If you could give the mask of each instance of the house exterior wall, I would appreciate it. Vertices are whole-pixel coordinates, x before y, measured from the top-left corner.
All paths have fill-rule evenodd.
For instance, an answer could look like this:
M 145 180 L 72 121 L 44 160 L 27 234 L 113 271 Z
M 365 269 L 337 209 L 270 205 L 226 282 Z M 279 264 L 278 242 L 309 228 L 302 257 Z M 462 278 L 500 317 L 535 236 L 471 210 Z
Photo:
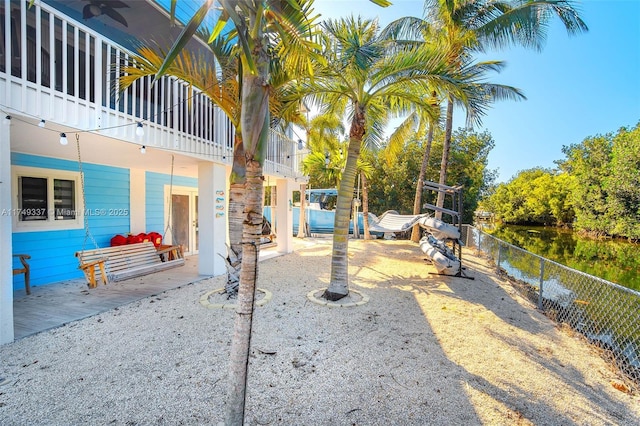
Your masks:
M 83 170 L 85 202 L 76 204 L 79 213 L 72 222 L 64 223 L 52 214 L 42 226 L 6 215 L 0 218 L 0 332 L 0 344 L 13 340 L 13 291 L 25 288 L 23 274 L 10 277 L 11 253 L 25 253 L 31 256 L 31 284 L 36 287 L 83 276 L 74 253 L 85 249 L 109 246 L 113 235 L 156 231 L 162 234 L 167 226 L 165 214 L 165 188 L 170 185 L 197 189 L 201 221 L 199 250 L 206 260 L 200 268 L 202 275 L 226 273 L 222 257 L 226 252 L 227 233 L 226 198 L 219 202 L 218 192 L 226 193 L 233 155 L 234 129 L 229 119 L 207 96 L 174 77 L 166 76 L 152 84 L 153 76 L 142 79 L 123 92 L 118 91 L 118 76 L 123 65 L 131 61 L 130 50 L 109 39 L 110 27 L 88 28 L 84 20 L 74 19 L 47 2 L 0 0 L 2 58 L 0 62 L 0 109 L 6 117 L 0 129 L 0 208 L 10 212 L 18 208 L 18 180 L 15 173 L 20 170 L 35 170 L 42 174 L 55 173 L 79 176 L 79 147 L 77 154 L 72 140 L 83 134 Z M 283 179 L 301 178 L 301 156 L 290 136 L 271 130 L 263 173 Z M 167 152 L 183 161 L 183 177 L 163 170 Z M 64 132 L 69 138 L 69 145 L 63 148 L 56 143 Z M 136 134 L 136 126 L 144 123 L 144 139 Z M 195 161 L 199 164 L 197 173 L 186 171 Z M 80 181 L 76 180 L 76 194 L 82 191 Z M 147 2 L 135 2 L 137 7 L 144 8 Z M 145 147 L 147 157 L 138 157 Z M 88 227 L 83 225 L 86 211 Z
M 130 200 L 144 200 L 146 192 L 146 171 L 142 169 L 135 169 L 133 168 L 129 170 L 130 174 Z M 130 229 L 132 233 L 137 234 L 141 232 L 149 232 L 145 230 L 146 226 L 146 203 L 130 203 L 131 208 L 130 213 Z
M 164 196 L 164 191 L 165 185 L 170 186 L 172 183 L 174 187 L 189 187 L 197 189 L 198 185 L 197 179 L 183 176 L 173 176 L 172 180 L 170 174 L 162 174 L 154 172 L 147 172 L 146 175 L 146 232 L 150 232 L 154 231 L 163 234 L 167 226 L 164 210 L 165 203 Z
M 38 230 L 28 231 L 13 231 L 13 253 L 28 253 L 31 257 L 31 284 L 36 286 L 73 278 L 83 277 L 74 254 L 78 251 L 95 248 L 91 236 L 99 247 L 109 246 L 111 236 L 129 230 L 129 173 L 128 169 L 92 164 L 83 164 L 86 199 L 84 210 L 87 214 L 90 235 L 85 239 L 85 228 L 42 231 Z M 78 163 L 66 160 L 16 153 L 11 154 L 12 167 L 20 166 L 51 170 L 78 171 Z M 14 289 L 24 289 L 23 275 L 14 277 Z M 13 205 L 16 206 L 16 195 L 13 193 Z
M 89 235 L 84 227 L 77 229 L 18 231 L 14 229 L 12 233 L 12 253 L 28 253 L 31 257 L 31 282 L 33 286 L 43 285 L 70 279 L 83 277 L 74 254 L 78 251 L 100 247 L 108 247 L 112 237 L 118 234 L 139 233 L 143 230 L 131 229 L 131 212 L 144 208 L 146 224 L 143 232 L 155 231 L 162 234 L 165 227 L 164 206 L 164 187 L 172 182 L 170 174 L 145 172 L 145 189 L 146 195 L 141 198 L 131 198 L 131 173 L 129 169 L 95 164 L 83 163 L 82 168 L 84 175 L 86 203 L 83 211 L 87 213 Z M 11 153 L 12 168 L 18 166 L 46 170 L 78 171 L 78 163 L 60 159 L 17 153 Z M 174 175 L 173 180 L 175 186 L 185 186 L 197 188 L 197 179 Z M 24 275 L 16 275 L 13 279 L 13 290 L 24 289 Z

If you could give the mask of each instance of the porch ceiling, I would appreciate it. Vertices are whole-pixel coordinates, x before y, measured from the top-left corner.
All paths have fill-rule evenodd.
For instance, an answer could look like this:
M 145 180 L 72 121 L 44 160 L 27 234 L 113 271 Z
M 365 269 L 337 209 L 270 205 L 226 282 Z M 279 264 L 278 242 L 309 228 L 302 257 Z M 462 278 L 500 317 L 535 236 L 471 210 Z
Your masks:
M 146 147 L 146 151 L 144 155 L 139 151 L 144 142 L 138 144 L 107 137 L 93 133 L 79 133 L 79 138 L 82 162 L 119 167 L 139 169 L 166 174 L 171 174 L 171 156 L 174 155 L 174 175 L 198 178 L 198 159 L 175 152 L 171 152 L 155 148 Z M 11 119 L 11 151 L 48 157 L 64 159 L 72 161 L 78 161 L 78 156 L 75 133 L 70 133 L 68 128 L 60 128 L 51 123 L 47 123 L 45 128 L 37 127 L 38 121 L 30 118 L 22 118 Z M 59 132 L 67 132 L 68 145 L 64 146 L 59 143 Z
M 177 2 L 176 15 L 178 19 L 174 26 L 170 25 L 168 9 L 170 4 L 170 0 L 121 0 L 116 2 L 95 0 L 44 0 L 44 2 L 97 32 L 125 47 L 133 50 L 140 43 L 148 44 L 152 41 L 165 48 L 169 47 L 181 32 L 183 25 L 180 21 L 185 21 L 193 15 L 203 2 L 202 0 L 192 0 L 184 2 Z M 204 42 L 194 40 L 190 44 L 190 49 L 209 51 Z M 205 21 L 210 27 L 215 20 L 216 12 L 212 10 Z

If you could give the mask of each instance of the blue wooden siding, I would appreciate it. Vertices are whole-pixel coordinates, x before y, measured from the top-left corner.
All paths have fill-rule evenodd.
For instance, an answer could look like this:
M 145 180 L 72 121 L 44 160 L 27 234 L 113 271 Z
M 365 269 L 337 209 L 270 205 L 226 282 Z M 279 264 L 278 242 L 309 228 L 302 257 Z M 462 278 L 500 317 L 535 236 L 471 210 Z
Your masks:
M 128 169 L 83 163 L 83 169 L 85 176 L 86 209 L 95 213 L 88 217 L 89 230 L 99 248 L 109 246 L 111 237 L 119 233 L 128 233 L 130 224 L 130 174 Z M 21 232 L 13 233 L 13 252 L 31 254 L 30 264 L 31 268 L 31 281 L 34 286 L 42 285 L 83 276 L 78 267 L 78 262 L 74 255 L 77 251 L 96 248 L 91 238 L 85 238 L 85 229 Z M 69 171 L 79 171 L 77 162 L 59 159 L 16 153 L 12 153 L 11 161 L 13 165 Z M 14 276 L 14 289 L 24 289 L 23 275 Z
M 163 235 L 166 227 L 164 215 L 164 189 L 165 185 L 171 185 L 171 175 L 152 172 L 146 172 L 146 185 L 145 189 L 146 195 L 146 215 L 145 219 L 146 223 L 146 232 L 157 232 Z M 173 187 L 187 187 L 198 188 L 198 182 L 196 178 L 180 176 L 173 176 Z

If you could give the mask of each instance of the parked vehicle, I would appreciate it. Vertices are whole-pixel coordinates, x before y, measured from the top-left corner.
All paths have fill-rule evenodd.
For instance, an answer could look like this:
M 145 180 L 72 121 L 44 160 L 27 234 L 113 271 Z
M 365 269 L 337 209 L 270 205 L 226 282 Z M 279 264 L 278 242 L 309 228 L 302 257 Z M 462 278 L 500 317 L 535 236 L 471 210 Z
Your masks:
M 309 227 L 309 232 L 313 234 L 333 234 L 335 218 L 335 211 L 337 199 L 337 189 L 311 189 L 306 191 L 305 220 Z M 298 231 L 300 214 L 300 206 L 293 206 L 293 234 L 297 235 Z M 358 215 L 358 225 L 360 233 L 364 233 L 363 216 L 361 212 Z M 265 206 L 264 211 L 265 217 L 272 223 L 270 206 Z M 349 232 L 353 234 L 353 222 L 351 222 Z

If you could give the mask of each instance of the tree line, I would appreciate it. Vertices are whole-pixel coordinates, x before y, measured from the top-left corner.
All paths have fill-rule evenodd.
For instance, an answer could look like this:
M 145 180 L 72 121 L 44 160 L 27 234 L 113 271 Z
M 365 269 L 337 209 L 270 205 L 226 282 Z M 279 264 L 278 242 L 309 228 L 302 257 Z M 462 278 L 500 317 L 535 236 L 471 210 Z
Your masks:
M 422 157 L 427 143 L 426 135 L 418 132 L 412 135 L 395 155 L 389 155 L 386 144 L 376 151 L 363 152 L 358 169 L 366 176 L 369 211 L 379 216 L 386 211 L 394 210 L 401 214 L 413 214 L 414 195 L 421 166 Z M 495 144 L 491 134 L 487 131 L 478 132 L 468 128 L 460 128 L 452 132 L 447 184 L 454 186 L 463 185 L 463 223 L 472 223 L 474 214 L 482 195 L 486 194 L 496 177 L 496 171 L 488 168 L 488 155 Z M 348 142 L 336 143 L 328 157 L 321 151 L 312 151 L 303 164 L 310 175 L 309 186 L 313 188 L 335 188 L 341 176 L 339 172 L 343 167 L 346 160 L 341 147 Z M 435 129 L 432 151 L 435 155 L 431 155 L 428 159 L 425 181 L 438 182 L 443 148 L 444 129 L 440 127 Z M 435 194 L 424 191 L 422 199 L 423 203 L 436 204 L 437 200 Z M 447 199 L 443 207 L 451 209 L 455 206 L 450 205 L 451 200 Z M 362 181 L 356 187 L 356 194 L 362 191 Z
M 509 181 L 491 188 L 489 195 L 480 202 L 480 209 L 494 213 L 497 219 L 505 223 L 560 226 L 570 226 L 577 230 L 596 236 L 624 237 L 633 240 L 640 240 L 640 121 L 634 128 L 624 127 L 615 132 L 585 138 L 581 143 L 563 146 L 562 151 L 566 158 L 556 161 L 557 169 L 535 168 L 521 171 Z

